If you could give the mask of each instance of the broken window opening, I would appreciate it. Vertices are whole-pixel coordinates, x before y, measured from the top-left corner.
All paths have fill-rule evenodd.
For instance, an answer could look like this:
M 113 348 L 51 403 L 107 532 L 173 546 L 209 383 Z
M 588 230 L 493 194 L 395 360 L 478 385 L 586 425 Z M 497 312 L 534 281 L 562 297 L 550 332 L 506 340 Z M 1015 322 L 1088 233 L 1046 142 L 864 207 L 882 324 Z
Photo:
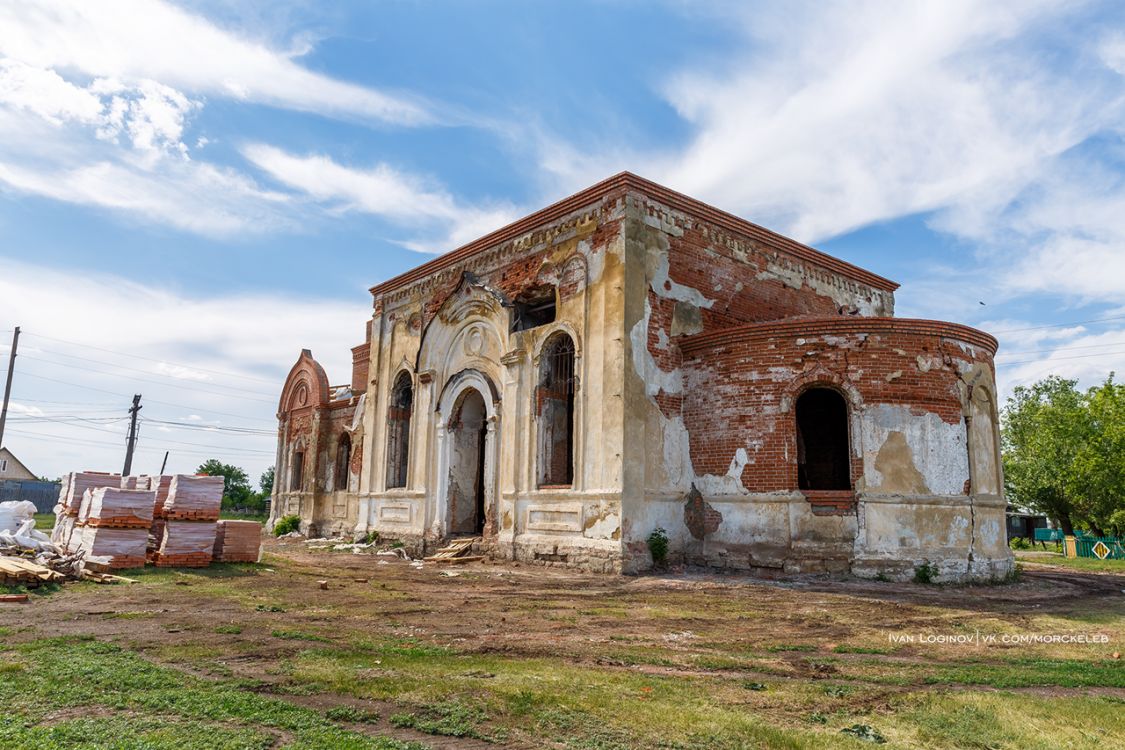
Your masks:
M 512 320 L 510 328 L 510 332 L 518 332 L 553 323 L 556 318 L 556 297 L 555 288 L 551 286 L 545 286 L 527 290 L 516 298 L 513 303 Z
M 807 390 L 798 399 L 796 405 L 798 476 L 798 487 L 802 490 L 851 490 L 849 432 L 847 403 L 841 394 L 833 389 L 820 387 Z
M 296 451 L 293 453 L 290 477 L 290 491 L 301 491 L 302 487 L 304 456 L 304 451 Z
M 348 490 L 348 482 L 350 473 L 351 441 L 350 436 L 345 432 L 340 438 L 337 449 L 335 480 L 335 490 Z
M 407 487 L 410 429 L 412 412 L 413 394 L 412 379 L 409 373 L 404 371 L 397 377 L 391 394 L 388 415 L 388 445 L 387 452 L 386 485 L 387 489 Z
M 575 345 L 570 336 L 564 333 L 557 333 L 544 346 L 540 361 L 540 382 L 536 391 L 538 423 L 538 462 L 539 486 L 571 486 L 574 478 L 574 423 L 576 380 L 575 373 Z

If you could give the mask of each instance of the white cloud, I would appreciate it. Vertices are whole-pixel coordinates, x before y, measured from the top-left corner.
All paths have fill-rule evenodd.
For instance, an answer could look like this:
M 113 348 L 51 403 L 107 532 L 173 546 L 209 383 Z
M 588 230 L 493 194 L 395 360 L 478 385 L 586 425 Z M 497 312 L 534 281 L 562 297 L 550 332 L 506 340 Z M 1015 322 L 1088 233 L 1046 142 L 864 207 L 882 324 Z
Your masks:
M 420 103 L 309 71 L 292 60 L 300 48 L 282 53 L 223 29 L 204 18 L 169 3 L 156 0 L 101 0 L 94 2 L 55 0 L 17 0 L 0 5 L 0 54 L 43 69 L 78 72 L 86 76 L 133 82 L 148 79 L 182 90 L 347 118 L 413 125 L 429 122 L 431 117 Z
M 439 233 L 427 240 L 413 239 L 402 244 L 420 251 L 446 251 L 504 225 L 518 217 L 518 210 L 509 204 L 481 208 L 462 204 L 443 188 L 427 184 L 423 179 L 381 163 L 367 169 L 344 166 L 323 155 L 294 155 L 268 145 L 251 144 L 241 150 L 245 157 L 276 180 L 338 210 L 356 211 L 383 217 L 404 226 L 434 230 Z
M 351 348 L 364 340 L 364 322 L 370 314 L 369 300 L 361 298 L 348 302 L 277 295 L 235 294 L 207 297 L 189 296 L 149 283 L 138 283 L 118 276 L 65 272 L 6 259 L 0 278 L 0 329 L 17 322 L 25 330 L 19 348 L 29 354 L 16 367 L 13 402 L 45 403 L 41 411 L 20 407 L 20 414 L 50 416 L 79 413 L 93 404 L 123 416 L 133 393 L 143 393 L 142 417 L 216 426 L 247 425 L 271 432 L 277 426 L 274 416 L 283 381 L 302 347 L 317 341 L 315 353 L 333 383 L 350 382 Z M 120 469 L 123 456 L 120 423 L 92 432 L 90 423 L 29 422 L 22 420 L 10 424 L 5 443 L 37 473 L 54 476 L 75 468 Z M 223 457 L 247 469 L 253 478 L 273 462 L 273 436 L 172 428 L 165 434 L 149 424 L 142 425 L 139 470 L 156 472 L 165 450 L 171 450 L 170 470 L 191 472 L 205 457 Z M 52 340 L 45 336 L 161 360 L 170 377 L 161 376 L 154 363 Z M 67 354 L 152 372 L 146 375 L 104 364 L 53 365 L 39 360 L 67 361 Z M 207 381 L 179 377 L 177 367 L 213 378 Z M 53 402 L 81 402 L 89 405 L 54 405 Z M 119 374 L 105 376 L 92 370 L 108 370 Z
M 0 186 L 71 203 L 116 210 L 142 219 L 205 235 L 220 236 L 266 231 L 289 225 L 290 220 L 281 209 L 287 200 L 284 195 L 261 189 L 250 179 L 234 170 L 196 162 L 162 161 L 157 169 L 146 169 L 142 164 L 100 161 L 72 168 L 54 164 L 21 165 L 0 160 Z

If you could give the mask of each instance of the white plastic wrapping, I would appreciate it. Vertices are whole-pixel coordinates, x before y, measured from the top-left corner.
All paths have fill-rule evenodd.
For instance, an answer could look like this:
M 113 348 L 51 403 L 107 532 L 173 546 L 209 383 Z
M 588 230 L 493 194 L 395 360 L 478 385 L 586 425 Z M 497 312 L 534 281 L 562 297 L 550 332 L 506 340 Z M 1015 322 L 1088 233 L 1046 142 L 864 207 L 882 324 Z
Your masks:
M 106 564 L 114 568 L 144 566 L 145 560 L 148 532 L 146 528 L 123 529 L 86 526 L 75 530 L 74 535 L 76 542 L 71 545 L 71 551 L 79 549 L 84 550 L 86 559 Z
M 213 521 L 186 521 L 168 520 L 165 525 L 163 539 L 159 550 L 160 554 L 168 556 L 199 555 L 205 555 L 210 556 L 213 552 L 217 530 L 217 523 Z
M 65 505 L 72 514 L 78 512 L 82 502 L 83 496 L 86 490 L 105 486 L 118 487 L 121 480 L 120 475 L 94 472 L 75 472 L 72 476 Z
M 36 509 L 35 504 L 28 501 L 8 501 L 0 503 L 0 532 L 15 532 L 26 520 L 33 519 Z
M 202 517 L 209 516 L 217 518 L 221 504 L 224 486 L 224 477 L 218 476 L 186 475 L 173 475 L 169 488 L 168 496 L 163 506 L 163 514 L 170 517 L 179 514 L 184 514 Z
M 88 504 L 85 499 L 79 514 L 80 521 L 94 525 L 109 526 L 138 526 L 146 528 L 151 525 L 156 492 L 144 490 L 104 487 L 89 491 L 90 498 Z

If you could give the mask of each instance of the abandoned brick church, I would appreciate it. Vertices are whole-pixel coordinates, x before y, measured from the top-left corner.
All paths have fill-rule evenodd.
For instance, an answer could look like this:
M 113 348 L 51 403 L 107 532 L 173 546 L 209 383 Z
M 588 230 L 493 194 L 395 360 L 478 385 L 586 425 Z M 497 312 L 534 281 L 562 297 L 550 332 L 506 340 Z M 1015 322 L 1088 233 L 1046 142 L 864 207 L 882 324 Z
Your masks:
M 282 390 L 273 517 L 298 513 L 304 531 L 399 539 L 413 550 L 431 550 L 454 536 L 476 535 L 484 555 L 612 572 L 641 571 L 652 564 L 646 539 L 658 526 L 667 531 L 671 560 L 735 569 L 847 572 L 903 578 L 927 562 L 946 580 L 1004 576 L 1013 564 L 1006 544 L 993 360 L 998 342 L 979 330 L 946 322 L 893 318 L 895 283 L 639 177 L 625 172 L 372 288 L 373 311 L 363 342 L 354 348 L 350 384 L 334 386 L 308 350 L 302 351 Z

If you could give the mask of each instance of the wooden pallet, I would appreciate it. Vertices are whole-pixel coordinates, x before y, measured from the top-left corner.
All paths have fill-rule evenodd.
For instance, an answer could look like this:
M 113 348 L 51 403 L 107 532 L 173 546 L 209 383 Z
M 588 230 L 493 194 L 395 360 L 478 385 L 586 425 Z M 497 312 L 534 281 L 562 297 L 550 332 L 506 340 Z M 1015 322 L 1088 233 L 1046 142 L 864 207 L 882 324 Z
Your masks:
M 16 583 L 39 582 L 51 582 L 65 579 L 65 575 L 46 567 L 18 557 L 0 556 L 0 579 L 9 584 Z
M 452 540 L 446 547 L 441 548 L 434 554 L 423 559 L 426 561 L 435 562 L 450 562 L 456 560 L 467 562 L 468 553 L 471 551 L 472 545 L 481 540 L 478 538 L 464 538 Z M 478 556 L 474 559 L 481 559 Z

